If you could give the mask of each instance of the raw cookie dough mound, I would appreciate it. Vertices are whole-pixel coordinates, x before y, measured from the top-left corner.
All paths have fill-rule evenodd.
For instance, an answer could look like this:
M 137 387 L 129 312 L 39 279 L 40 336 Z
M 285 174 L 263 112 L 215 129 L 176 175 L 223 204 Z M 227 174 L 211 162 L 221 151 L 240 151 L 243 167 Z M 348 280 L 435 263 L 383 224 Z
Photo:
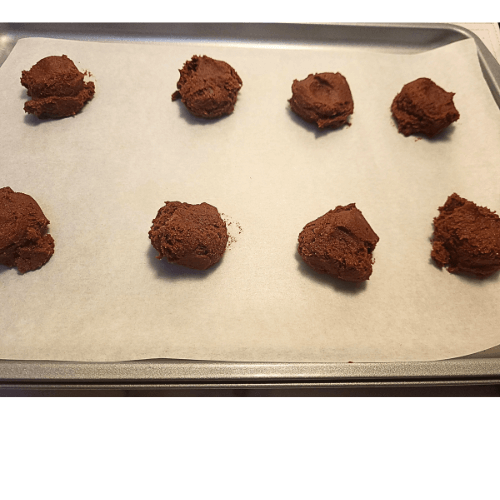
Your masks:
M 458 120 L 460 115 L 454 105 L 453 100 L 454 93 L 445 91 L 428 78 L 420 78 L 403 86 L 402 90 L 395 98 L 392 104 L 391 109 L 393 115 L 398 124 L 398 131 L 406 136 L 417 133 L 421 133 L 431 138 L 437 135 L 452 123 Z
M 449 197 L 444 205 L 439 208 L 440 215 L 434 219 L 434 233 L 431 240 L 433 245 L 431 256 L 440 267 L 445 266 L 450 273 L 465 274 L 472 275 L 480 279 L 489 277 L 500 269 L 500 219 L 498 215 L 485 207 L 480 207 L 454 193 Z
M 311 74 L 305 79 L 301 81 L 295 80 L 292 85 L 292 97 L 289 101 L 292 110 L 307 122 L 316 124 L 320 129 L 327 128 L 336 129 L 347 123 L 348 118 L 353 112 L 354 106 L 350 88 L 344 76 L 339 73 L 321 73 L 319 74 Z
M 305 263 L 317 272 L 328 274 L 345 281 L 360 282 L 368 280 L 372 272 L 372 266 L 373 262 L 372 253 L 379 239 L 359 210 L 353 203 L 346 206 L 339 206 L 306 225 L 299 236 L 298 251 Z
M 84 82 L 84 74 L 80 72 L 71 60 L 65 55 L 60 56 L 50 56 L 41 60 L 28 71 L 22 71 L 21 84 L 28 89 L 27 94 L 33 98 L 24 104 L 25 113 L 33 114 L 41 119 L 52 118 L 61 118 L 74 115 L 80 111 L 87 102 L 93 98 L 95 91 L 95 86 L 93 82 Z
M 206 203 L 195 205 L 179 202 L 165 202 L 164 206 L 159 210 L 149 233 L 149 237 L 154 248 L 159 252 L 158 259 L 165 257 L 168 262 L 175 263 L 193 269 L 205 270 L 217 263 L 222 257 L 225 251 L 228 239 L 228 235 L 226 225 L 216 208 Z
M 225 62 L 213 59 L 207 56 L 193 56 L 191 60 L 186 62 L 180 71 L 180 78 L 177 84 L 178 90 L 172 94 L 172 102 L 180 98 L 190 113 L 198 117 L 210 119 L 233 113 L 239 90 L 242 86 L 242 80 L 231 66 Z
M 50 259 L 54 252 L 54 241 L 51 235 L 45 234 L 49 221 L 44 215 L 40 207 L 32 197 L 23 193 L 14 192 L 10 187 L 0 188 L 0 264 L 12 267 L 16 267 L 21 274 L 42 267 Z

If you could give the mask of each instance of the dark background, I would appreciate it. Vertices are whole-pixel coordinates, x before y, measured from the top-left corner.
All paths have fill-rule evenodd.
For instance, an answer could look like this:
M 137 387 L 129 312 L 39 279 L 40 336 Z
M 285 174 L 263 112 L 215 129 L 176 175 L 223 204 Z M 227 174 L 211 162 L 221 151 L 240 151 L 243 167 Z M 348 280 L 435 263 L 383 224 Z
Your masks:
M 500 384 L 493 385 L 441 386 L 428 387 L 340 388 L 310 389 L 221 389 L 215 390 L 193 389 L 161 389 L 139 390 L 56 390 L 10 389 L 0 389 L 0 397 L 496 397 L 500 396 Z

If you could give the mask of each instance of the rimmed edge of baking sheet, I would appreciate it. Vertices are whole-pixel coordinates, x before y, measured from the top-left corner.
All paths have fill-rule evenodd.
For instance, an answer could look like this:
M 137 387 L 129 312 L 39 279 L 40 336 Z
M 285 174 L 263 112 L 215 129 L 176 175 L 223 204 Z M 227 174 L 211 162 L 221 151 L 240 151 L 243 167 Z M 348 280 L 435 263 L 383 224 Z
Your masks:
M 338 363 L 242 363 L 168 359 L 131 361 L 116 363 L 79 363 L 73 362 L 0 360 L 0 387 L 29 387 L 73 388 L 104 387 L 194 387 L 203 388 L 226 387 L 338 387 L 348 385 L 366 386 L 381 385 L 433 385 L 475 383 L 500 383 L 500 345 L 491 349 L 462 358 L 432 362 Z M 496 102 L 500 108 L 500 66 L 479 38 L 465 28 L 449 24 L 436 23 L 426 24 L 311 24 L 243 23 L 233 24 L 195 23 L 130 23 L 124 24 L 92 23 L 0 23 L 0 65 L 5 61 L 18 39 L 26 37 L 47 37 L 110 42 L 160 43 L 170 42 L 215 41 L 220 43 L 286 45 L 291 44 L 360 46 L 393 52 L 417 52 L 429 50 L 468 38 L 474 39 L 484 77 Z

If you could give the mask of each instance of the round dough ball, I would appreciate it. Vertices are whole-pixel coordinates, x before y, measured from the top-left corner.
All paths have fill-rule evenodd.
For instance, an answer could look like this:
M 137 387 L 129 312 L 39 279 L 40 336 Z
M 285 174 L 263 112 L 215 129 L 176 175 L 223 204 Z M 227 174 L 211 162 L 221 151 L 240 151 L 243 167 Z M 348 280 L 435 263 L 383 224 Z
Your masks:
M 298 252 L 306 264 L 319 273 L 325 273 L 345 281 L 359 282 L 368 280 L 372 272 L 372 266 L 373 262 L 372 253 L 379 239 L 359 210 L 354 203 L 345 206 L 338 206 L 317 219 L 307 224 L 299 235 Z
M 30 195 L 14 191 L 9 187 L 0 188 L 0 264 L 10 267 L 16 267 L 21 274 L 40 268 L 50 259 L 54 252 L 54 241 L 51 235 L 45 234 L 49 222 L 36 202 Z
M 395 98 L 391 106 L 391 111 L 398 125 L 398 131 L 406 136 L 417 133 L 421 133 L 431 138 L 440 133 L 452 123 L 458 120 L 460 115 L 454 105 L 453 100 L 454 93 L 445 91 L 428 78 L 420 78 L 403 86 L 402 90 Z
M 226 62 L 213 59 L 207 56 L 198 56 L 194 55 L 191 60 L 186 62 L 180 71 L 180 76 L 177 86 L 178 90 L 172 94 L 172 102 L 180 98 L 190 113 L 198 117 L 210 119 L 232 114 L 237 99 L 237 95 L 242 86 L 242 81 L 234 69 Z
M 348 117 L 353 113 L 354 105 L 350 88 L 344 76 L 339 73 L 321 73 L 319 74 L 311 74 L 305 79 L 301 81 L 295 80 L 292 85 L 292 97 L 289 101 L 292 110 L 307 122 L 314 123 L 321 129 L 325 128 L 336 129 L 347 123 Z
M 451 273 L 472 275 L 480 279 L 486 278 L 500 270 L 500 217 L 485 207 L 481 207 L 453 193 L 443 206 L 439 208 L 440 215 L 434 219 L 434 232 L 432 238 L 432 249 L 431 256 L 440 267 L 445 267 Z
M 166 203 L 159 210 L 149 233 L 149 237 L 154 248 L 159 252 L 158 259 L 165 257 L 168 262 L 177 264 L 194 269 L 205 270 L 217 263 L 222 257 L 225 251 L 228 240 L 228 235 L 226 225 L 216 208 L 206 203 L 195 205 L 175 201 Z
M 27 88 L 27 94 L 33 98 L 24 104 L 24 111 L 41 119 L 52 118 L 61 118 L 74 115 L 80 111 L 87 102 L 93 98 L 95 91 L 95 86 L 93 82 L 84 82 L 84 74 L 79 71 L 72 61 L 65 55 L 60 56 L 51 56 L 44 58 L 37 63 L 28 71 L 22 71 L 21 84 Z

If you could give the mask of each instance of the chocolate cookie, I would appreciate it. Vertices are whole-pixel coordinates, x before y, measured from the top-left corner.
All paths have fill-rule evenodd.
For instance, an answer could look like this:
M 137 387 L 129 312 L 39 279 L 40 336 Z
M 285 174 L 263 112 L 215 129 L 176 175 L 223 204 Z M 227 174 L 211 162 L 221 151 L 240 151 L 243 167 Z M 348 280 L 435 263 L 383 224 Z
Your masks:
M 186 62 L 180 71 L 180 76 L 177 86 L 178 90 L 172 94 L 172 102 L 180 98 L 190 113 L 198 117 L 210 119 L 233 113 L 239 90 L 242 86 L 242 81 L 234 69 L 226 62 L 213 59 L 207 56 L 193 56 L 191 60 Z
M 14 191 L 9 187 L 0 188 L 0 264 L 11 267 L 16 267 L 21 274 L 40 268 L 50 259 L 54 252 L 54 241 L 51 235 L 45 234 L 49 222 L 36 202 L 30 195 Z
M 431 138 L 437 135 L 452 123 L 458 120 L 460 115 L 454 105 L 453 100 L 454 93 L 445 91 L 428 78 L 420 78 L 403 86 L 402 91 L 394 98 L 391 108 L 392 113 L 398 124 L 398 131 L 406 136 L 417 133 L 421 133 Z
M 358 282 L 368 280 L 372 272 L 372 266 L 373 262 L 372 253 L 379 239 L 355 204 L 352 203 L 346 206 L 338 206 L 317 219 L 307 224 L 299 235 L 298 251 L 305 263 L 317 272 L 328 274 L 345 281 Z
M 440 267 L 446 267 L 450 273 L 465 274 L 472 275 L 480 279 L 486 278 L 497 272 L 500 268 L 500 219 L 498 215 L 487 208 L 478 206 L 454 193 L 449 197 L 444 205 L 439 208 L 440 215 L 434 219 L 434 232 L 431 239 L 432 243 L 431 256 Z
M 320 129 L 327 128 L 336 129 L 347 123 L 348 118 L 353 112 L 354 106 L 350 88 L 344 76 L 339 73 L 321 73 L 319 74 L 311 74 L 305 79 L 301 81 L 295 80 L 292 85 L 292 97 L 289 101 L 292 110 L 307 122 L 316 124 Z
M 52 118 L 61 118 L 74 115 L 80 111 L 87 102 L 93 98 L 95 91 L 95 86 L 93 82 L 84 82 L 84 74 L 80 72 L 71 60 L 65 55 L 60 56 L 49 56 L 39 61 L 28 71 L 22 71 L 21 84 L 28 89 L 27 94 L 33 98 L 24 104 L 24 112 L 32 114 L 41 119 Z
M 195 205 L 179 202 L 165 202 L 164 206 L 159 210 L 149 233 L 149 237 L 154 248 L 159 252 L 158 259 L 165 257 L 168 262 L 175 263 L 189 268 L 204 270 L 212 266 L 221 259 L 225 251 L 228 239 L 228 235 L 226 225 L 216 208 L 206 203 Z

